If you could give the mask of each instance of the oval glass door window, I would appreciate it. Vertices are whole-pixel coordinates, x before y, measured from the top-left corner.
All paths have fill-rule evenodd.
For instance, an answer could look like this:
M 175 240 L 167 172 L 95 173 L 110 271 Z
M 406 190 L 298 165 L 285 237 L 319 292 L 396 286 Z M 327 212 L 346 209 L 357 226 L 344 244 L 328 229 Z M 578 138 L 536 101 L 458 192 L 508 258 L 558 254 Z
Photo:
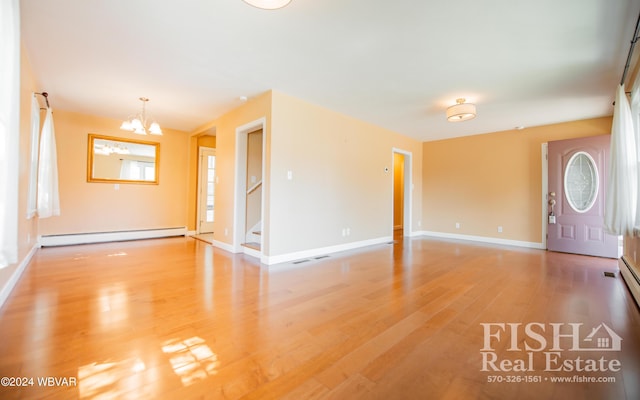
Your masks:
M 597 197 L 599 186 L 598 171 L 595 163 L 592 157 L 586 152 L 576 152 L 570 159 L 566 166 L 564 178 L 564 190 L 566 198 L 571 208 L 575 211 L 581 213 L 589 211 L 594 204 Z

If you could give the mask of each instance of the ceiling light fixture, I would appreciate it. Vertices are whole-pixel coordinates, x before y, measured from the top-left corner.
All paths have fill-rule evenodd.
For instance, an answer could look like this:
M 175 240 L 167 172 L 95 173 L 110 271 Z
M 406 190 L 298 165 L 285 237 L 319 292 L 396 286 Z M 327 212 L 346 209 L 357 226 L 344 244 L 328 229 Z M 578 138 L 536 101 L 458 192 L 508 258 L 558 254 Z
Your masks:
M 278 9 L 284 7 L 289 4 L 292 0 L 242 0 L 252 6 L 262 9 L 271 10 Z
M 459 122 L 468 120 L 472 119 L 476 117 L 476 105 L 469 103 L 465 103 L 466 99 L 462 98 L 455 99 L 457 104 L 452 106 L 448 107 L 446 111 L 447 120 L 450 122 Z
M 120 129 L 133 132 L 137 134 L 144 135 L 149 134 L 158 135 L 162 135 L 162 130 L 157 122 L 152 121 L 148 126 L 145 106 L 149 99 L 145 97 L 140 97 L 139 100 L 142 101 L 142 111 L 134 116 L 129 118 L 122 123 Z

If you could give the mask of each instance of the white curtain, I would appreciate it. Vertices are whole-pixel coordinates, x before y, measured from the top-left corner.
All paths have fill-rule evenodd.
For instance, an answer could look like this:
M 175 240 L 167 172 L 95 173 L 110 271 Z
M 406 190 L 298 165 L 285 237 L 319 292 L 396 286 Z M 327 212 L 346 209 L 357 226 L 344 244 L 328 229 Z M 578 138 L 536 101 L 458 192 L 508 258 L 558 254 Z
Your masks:
M 640 192 L 640 75 L 637 75 L 631 93 L 631 116 L 633 121 L 636 155 L 637 169 L 636 167 L 637 181 L 637 185 L 636 189 Z M 640 227 L 640 193 L 637 193 L 636 200 L 636 211 L 635 228 Z
M 27 215 L 28 219 L 34 217 L 37 211 L 37 185 L 39 144 L 40 128 L 40 106 L 35 94 L 32 94 L 31 117 L 31 144 L 29 186 L 28 192 Z
M 37 211 L 40 219 L 60 215 L 60 210 L 58 184 L 57 157 L 55 135 L 53 120 L 53 113 L 51 108 L 47 108 L 46 115 L 42 130 L 40 141 L 40 147 L 38 169 L 38 182 L 37 205 Z
M 634 125 L 630 107 L 625 92 L 624 85 L 620 85 L 617 90 L 614 111 L 612 128 L 605 210 L 605 225 L 609 232 L 616 235 L 632 235 L 636 218 L 638 177 L 637 176 L 637 155 Z
M 18 172 L 19 168 L 18 159 L 19 150 L 20 60 L 20 23 L 19 0 L 1 0 L 0 5 L 0 268 L 12 263 L 17 263 L 18 253 L 17 237 L 18 233 Z

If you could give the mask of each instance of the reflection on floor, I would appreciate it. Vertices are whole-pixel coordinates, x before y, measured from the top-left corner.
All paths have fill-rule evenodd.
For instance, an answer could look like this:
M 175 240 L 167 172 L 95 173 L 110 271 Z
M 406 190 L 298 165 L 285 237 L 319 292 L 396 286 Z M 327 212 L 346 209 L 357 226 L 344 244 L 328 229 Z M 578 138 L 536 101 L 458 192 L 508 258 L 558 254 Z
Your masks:
M 212 244 L 213 243 L 214 235 L 213 233 L 206 233 L 202 234 L 194 235 L 193 238 L 207 243 Z
M 640 399 L 640 313 L 619 274 L 616 260 L 468 242 L 405 237 L 391 245 L 387 243 L 311 259 L 302 264 L 294 262 L 265 267 L 254 257 L 228 252 L 191 238 L 171 238 L 45 248 L 39 249 L 0 311 L 0 377 L 22 377 L 23 381 L 2 381 L 0 399 L 350 399 Z

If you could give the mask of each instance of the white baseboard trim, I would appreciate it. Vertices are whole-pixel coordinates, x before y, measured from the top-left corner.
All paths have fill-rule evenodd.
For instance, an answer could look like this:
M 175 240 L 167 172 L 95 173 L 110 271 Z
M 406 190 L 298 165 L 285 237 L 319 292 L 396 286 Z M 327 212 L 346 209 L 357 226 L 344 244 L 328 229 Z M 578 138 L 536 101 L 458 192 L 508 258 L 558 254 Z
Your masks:
M 231 244 L 215 240 L 213 240 L 211 244 L 215 247 L 219 248 L 225 251 L 236 254 L 242 253 L 261 259 L 262 257 L 261 252 L 257 250 L 246 247 L 241 245 L 239 246 L 235 246 Z M 261 262 L 265 262 L 262 259 Z
M 261 260 L 260 261 L 262 262 L 263 256 L 261 251 L 251 248 L 243 246 L 243 253 Z
M 187 231 L 185 226 L 177 228 L 170 228 L 112 232 L 86 233 L 75 234 L 49 235 L 39 237 L 39 243 L 42 247 L 71 245 L 96 243 L 135 240 L 179 236 L 185 236 Z
M 413 231 L 409 232 L 408 236 L 404 236 L 404 237 L 408 237 L 412 238 L 417 237 L 424 236 L 422 231 Z
M 190 230 L 185 233 L 185 236 L 192 237 L 190 236 L 194 236 L 198 234 L 197 231 L 194 230 Z
M 213 246 L 232 253 L 237 253 L 242 252 L 236 250 L 233 245 L 216 240 L 213 240 L 212 243 Z
M 273 256 L 266 256 L 264 255 L 260 258 L 262 263 L 269 265 L 279 264 L 297 260 L 344 251 L 356 249 L 369 246 L 387 243 L 393 240 L 392 236 L 378 238 L 331 246 L 284 254 Z
M 20 263 L 7 282 L 0 290 L 0 309 L 2 307 L 17 283 L 21 276 L 33 257 L 40 246 L 37 242 L 31 249 Z
M 440 238 L 462 240 L 491 244 L 504 245 L 536 249 L 546 249 L 543 243 L 530 242 L 513 240 L 471 235 L 456 234 L 440 232 L 428 231 L 423 231 L 419 233 L 423 236 L 426 236 Z

